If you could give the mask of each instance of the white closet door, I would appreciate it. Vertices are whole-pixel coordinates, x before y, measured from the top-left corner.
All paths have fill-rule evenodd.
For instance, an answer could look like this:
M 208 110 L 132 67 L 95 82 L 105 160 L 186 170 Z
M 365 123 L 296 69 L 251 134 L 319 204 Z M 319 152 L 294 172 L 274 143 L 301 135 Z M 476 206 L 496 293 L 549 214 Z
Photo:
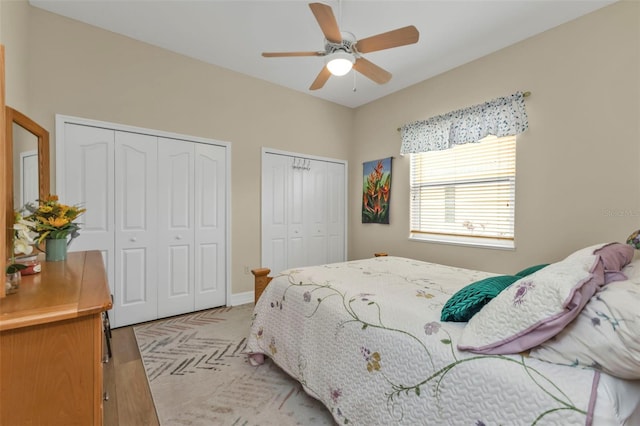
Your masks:
M 288 204 L 289 178 L 292 168 L 292 158 L 287 156 L 266 153 L 263 157 L 262 174 L 262 266 L 270 268 L 274 274 L 287 268 L 288 262 Z
M 220 306 L 226 304 L 226 175 L 226 149 L 221 146 L 195 143 L 195 152 L 195 236 L 194 240 L 195 254 L 195 284 L 194 293 L 196 310 Z
M 262 176 L 262 266 L 270 268 L 274 273 L 290 268 L 328 263 L 346 261 L 345 243 L 346 211 L 345 193 L 346 165 L 337 161 L 303 158 L 284 153 L 263 151 Z
M 307 171 L 299 167 L 291 167 L 296 160 L 289 158 L 289 166 L 288 179 L 286 183 L 288 219 L 287 228 L 287 251 L 288 255 L 285 264 L 285 268 L 301 267 L 308 265 L 308 241 L 309 233 L 306 224 L 308 221 L 307 215 L 309 210 L 305 205 L 311 195 L 308 192 L 308 186 Z
M 309 169 L 304 171 L 304 218 L 304 226 L 305 240 L 307 245 L 305 265 L 317 265 L 327 263 L 327 223 L 328 203 L 330 198 L 327 188 L 327 162 L 314 160 L 309 162 Z
M 194 144 L 183 141 L 165 138 L 158 138 L 158 226 L 158 316 L 163 317 L 194 311 L 194 284 L 195 280 L 194 241 L 195 235 L 194 216 L 194 182 L 195 178 L 194 163 Z
M 115 227 L 116 283 L 115 301 L 117 316 L 116 327 L 156 319 L 158 314 L 156 284 L 158 278 L 156 257 L 157 213 L 156 187 L 157 165 L 157 138 L 148 135 L 117 131 L 115 135 L 115 198 L 116 212 Z
M 82 204 L 88 210 L 81 218 L 80 237 L 70 246 L 70 250 L 101 250 L 104 259 L 111 291 L 114 297 L 114 308 L 110 313 L 111 325 L 116 327 L 211 307 L 222 306 L 227 302 L 229 250 L 227 243 L 228 239 L 229 147 L 225 143 L 186 137 L 158 131 L 72 117 L 56 116 L 56 191 L 65 204 Z
M 327 190 L 330 195 L 327 199 L 327 263 L 343 262 L 346 258 L 345 247 L 345 230 L 346 226 L 345 221 L 345 202 L 346 198 L 345 189 L 345 168 L 344 164 L 334 163 L 329 162 L 327 165 Z
M 81 224 L 80 235 L 69 247 L 70 251 L 98 250 L 102 253 L 112 294 L 116 291 L 113 285 L 115 272 L 114 251 L 114 131 L 96 127 L 64 123 L 64 144 L 60 144 L 56 155 L 62 157 L 60 161 L 64 160 L 63 167 L 58 162 L 56 188 L 62 202 L 70 205 L 79 204 L 88 210 L 77 220 Z

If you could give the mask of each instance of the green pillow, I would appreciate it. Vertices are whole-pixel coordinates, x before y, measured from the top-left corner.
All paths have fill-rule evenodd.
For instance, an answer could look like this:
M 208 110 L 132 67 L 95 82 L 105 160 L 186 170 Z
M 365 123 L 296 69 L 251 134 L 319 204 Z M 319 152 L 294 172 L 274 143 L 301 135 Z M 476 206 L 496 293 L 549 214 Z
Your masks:
M 467 322 L 474 315 L 481 310 L 484 305 L 513 283 L 522 278 L 521 276 L 501 275 L 487 278 L 473 283 L 466 286 L 457 292 L 447 301 L 442 310 L 441 315 L 441 321 Z
M 528 267 L 517 273 L 515 275 L 520 277 L 524 277 L 533 273 L 549 265 L 547 264 L 539 264 L 541 265 L 537 265 Z

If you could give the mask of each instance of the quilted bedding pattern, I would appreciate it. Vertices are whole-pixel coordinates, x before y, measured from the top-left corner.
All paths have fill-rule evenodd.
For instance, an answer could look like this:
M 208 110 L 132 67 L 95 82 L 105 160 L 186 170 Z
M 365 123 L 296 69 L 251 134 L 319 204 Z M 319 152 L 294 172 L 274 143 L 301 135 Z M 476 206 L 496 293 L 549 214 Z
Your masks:
M 375 258 L 285 271 L 273 279 L 256 305 L 247 348 L 249 354 L 265 354 L 289 374 L 301 382 L 308 393 L 321 401 L 330 410 L 338 424 L 375 425 L 405 424 L 452 425 L 583 425 L 591 423 L 590 403 L 599 376 L 593 370 L 556 365 L 519 355 L 480 355 L 456 350 L 465 323 L 440 322 L 440 312 L 445 302 L 461 287 L 494 274 L 445 266 L 397 257 Z

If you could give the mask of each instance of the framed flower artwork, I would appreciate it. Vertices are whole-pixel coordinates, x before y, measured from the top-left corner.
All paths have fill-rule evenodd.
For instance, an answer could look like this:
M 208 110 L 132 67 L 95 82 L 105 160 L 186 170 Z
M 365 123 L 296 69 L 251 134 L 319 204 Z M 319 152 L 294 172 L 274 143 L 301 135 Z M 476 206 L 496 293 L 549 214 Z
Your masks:
M 376 160 L 363 163 L 363 186 L 362 209 L 362 223 L 374 223 L 389 224 L 389 213 L 391 189 L 391 168 L 392 156 L 384 159 Z

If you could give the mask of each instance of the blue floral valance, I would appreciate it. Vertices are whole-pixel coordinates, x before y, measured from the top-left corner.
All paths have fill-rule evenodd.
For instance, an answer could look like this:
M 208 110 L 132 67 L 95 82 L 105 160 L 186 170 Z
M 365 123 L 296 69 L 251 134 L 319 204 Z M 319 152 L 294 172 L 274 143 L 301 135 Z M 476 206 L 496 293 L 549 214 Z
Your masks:
M 402 139 L 401 154 L 431 151 L 448 149 L 457 144 L 476 142 L 490 134 L 500 137 L 522 133 L 528 128 L 528 121 L 522 92 L 518 92 L 509 96 L 495 99 L 488 102 L 408 124 L 401 127 L 401 135 Z

